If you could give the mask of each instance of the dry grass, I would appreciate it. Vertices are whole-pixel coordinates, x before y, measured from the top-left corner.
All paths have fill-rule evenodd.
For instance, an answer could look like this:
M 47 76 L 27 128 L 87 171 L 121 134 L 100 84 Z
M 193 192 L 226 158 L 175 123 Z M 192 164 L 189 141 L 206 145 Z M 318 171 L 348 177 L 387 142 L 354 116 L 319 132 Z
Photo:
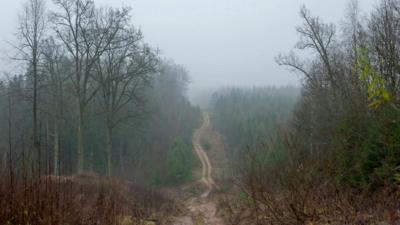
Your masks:
M 8 176 L 3 176 L 0 185 L 0 224 L 18 225 L 22 224 L 43 225 L 113 225 L 125 224 L 123 225 L 140 224 L 145 224 L 149 221 L 156 221 L 161 225 L 167 217 L 174 209 L 174 202 L 166 198 L 158 191 L 140 187 L 128 182 L 115 179 L 102 178 L 91 175 L 84 175 L 80 176 L 63 177 L 47 176 L 31 180 L 23 179 L 12 179 Z
M 375 191 L 365 190 L 356 190 L 337 186 L 328 173 L 320 168 L 329 168 L 326 162 L 319 165 L 309 163 L 310 167 L 299 166 L 293 169 L 281 168 L 271 171 L 252 170 L 236 182 L 237 188 L 231 191 L 220 203 L 221 211 L 225 212 L 226 219 L 230 224 L 273 225 L 327 225 L 342 225 L 346 224 L 357 225 L 396 225 L 400 224 L 400 187 L 394 185 L 382 187 Z

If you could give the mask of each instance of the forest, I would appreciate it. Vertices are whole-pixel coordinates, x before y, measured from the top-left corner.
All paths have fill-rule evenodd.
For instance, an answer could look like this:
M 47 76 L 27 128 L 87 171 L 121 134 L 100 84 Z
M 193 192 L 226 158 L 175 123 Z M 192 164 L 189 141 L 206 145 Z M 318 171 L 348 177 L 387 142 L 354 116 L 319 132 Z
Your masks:
M 282 89 L 272 90 L 256 89 L 250 90 L 234 89 L 215 94 L 212 109 L 217 128 L 226 137 L 231 149 L 241 151 L 234 164 L 238 175 L 238 185 L 247 198 L 233 196 L 229 201 L 239 202 L 239 204 L 230 203 L 232 211 L 230 217 L 233 224 L 241 221 L 246 224 L 398 224 L 400 146 L 399 69 L 399 38 L 400 1 L 382 0 L 366 21 L 362 18 L 356 1 L 351 1 L 343 24 L 339 26 L 325 22 L 315 16 L 305 7 L 300 9 L 301 24 L 297 27 L 298 41 L 289 54 L 281 54 L 276 57 L 276 63 L 302 76 L 302 87 L 297 98 L 295 90 Z M 306 59 L 301 56 L 306 51 L 311 52 L 313 57 Z
M 304 6 L 299 10 L 296 42 L 293 49 L 283 49 L 275 58 L 275 64 L 301 78 L 300 86 L 256 85 L 252 86 L 228 85 L 201 93 L 207 101 L 200 106 L 189 97 L 191 78 L 189 69 L 165 55 L 160 49 L 149 44 L 139 26 L 131 21 L 135 11 L 128 7 L 99 6 L 94 0 L 26 0 L 21 8 L 14 41 L 9 43 L 12 48 L 12 60 L 20 69 L 0 75 L 0 224 L 15 225 L 29 224 L 36 225 L 152 225 L 161 224 L 184 225 L 204 224 L 217 225 L 255 224 L 259 225 L 370 224 L 394 225 L 400 223 L 400 0 L 379 0 L 368 14 L 363 14 L 357 0 L 350 0 L 340 24 L 328 23 Z
M 75 193 L 74 182 L 68 180 L 72 175 L 81 174 L 90 177 L 104 176 L 132 180 L 139 184 L 160 185 L 180 183 L 191 179 L 190 170 L 194 162 L 191 146 L 191 134 L 200 122 L 201 114 L 200 109 L 192 105 L 186 97 L 189 75 L 185 68 L 159 56 L 158 50 L 149 46 L 144 40 L 142 32 L 130 23 L 131 12 L 130 8 L 99 8 L 91 1 L 62 0 L 53 2 L 55 7 L 54 11 L 47 10 L 44 0 L 32 0 L 25 4 L 19 22 L 15 57 L 24 69 L 21 74 L 7 74 L 0 84 L 0 128 L 1 132 L 0 146 L 2 179 L 0 201 L 3 205 L 0 215 L 1 224 L 88 224 L 84 218 L 67 211 L 79 206 L 82 202 L 72 202 L 68 209 L 62 209 L 60 204 L 66 204 L 59 195 Z M 35 215 L 53 209 L 52 215 Z M 63 217 L 81 220 L 67 222 Z M 91 187 L 82 187 L 84 192 L 89 191 Z M 42 188 L 54 190 L 47 193 Z M 59 190 L 59 185 L 68 190 Z M 67 179 L 53 183 L 59 179 Z

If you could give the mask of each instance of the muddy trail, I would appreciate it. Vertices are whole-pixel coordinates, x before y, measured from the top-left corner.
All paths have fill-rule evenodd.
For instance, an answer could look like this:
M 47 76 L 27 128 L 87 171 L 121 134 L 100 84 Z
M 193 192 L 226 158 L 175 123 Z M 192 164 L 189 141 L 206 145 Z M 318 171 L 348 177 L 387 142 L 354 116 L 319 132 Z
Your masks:
M 215 187 L 216 189 L 216 184 L 213 179 L 212 176 L 212 166 L 210 162 L 210 160 L 207 154 L 203 148 L 201 144 L 201 138 L 204 134 L 204 133 L 209 126 L 210 124 L 210 120 L 208 114 L 205 113 L 203 119 L 204 117 L 204 121 L 202 125 L 195 133 L 193 137 L 193 142 L 194 150 L 196 154 L 201 162 L 202 168 L 202 173 L 200 181 L 206 185 L 207 186 L 207 190 L 203 193 L 201 197 L 206 198 Z
M 196 130 L 193 136 L 193 141 L 194 151 L 199 159 L 201 163 L 201 176 L 196 184 L 201 186 L 201 190 L 206 189 L 197 196 L 193 196 L 185 200 L 184 204 L 186 209 L 184 213 L 179 217 L 175 218 L 173 225 L 224 225 L 223 220 L 217 216 L 217 207 L 215 202 L 210 195 L 210 193 L 218 188 L 218 187 L 212 176 L 213 174 L 213 167 L 209 158 L 201 143 L 201 140 L 210 125 L 210 119 L 208 114 L 204 112 L 203 118 L 203 122 L 200 128 Z

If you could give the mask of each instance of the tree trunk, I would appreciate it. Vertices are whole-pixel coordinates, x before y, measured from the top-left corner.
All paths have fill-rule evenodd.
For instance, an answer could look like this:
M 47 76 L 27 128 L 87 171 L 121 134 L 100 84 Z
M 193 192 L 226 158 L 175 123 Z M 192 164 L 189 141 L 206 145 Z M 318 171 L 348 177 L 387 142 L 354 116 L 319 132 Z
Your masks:
M 120 173 L 121 175 L 125 176 L 124 160 L 123 159 L 123 143 L 122 139 L 120 139 L 119 144 L 119 153 Z
M 106 145 L 107 161 L 107 175 L 110 176 L 111 176 L 112 172 L 112 148 L 113 144 L 112 140 L 113 128 L 110 126 L 108 126 L 107 129 L 107 141 Z
M 77 159 L 78 157 L 77 166 L 77 172 L 78 174 L 82 174 L 84 170 L 84 156 L 83 139 L 83 135 L 82 131 L 83 127 L 83 114 L 82 107 L 80 101 L 78 101 L 78 118 L 77 137 Z
M 50 130 L 49 123 L 50 123 L 49 119 L 49 115 L 47 113 L 46 115 L 46 136 L 45 149 L 44 149 L 46 154 L 45 156 L 46 162 L 45 166 L 46 170 L 45 173 L 46 175 L 51 173 L 51 166 L 50 151 Z
M 36 42 L 33 48 L 32 54 L 33 80 L 33 135 L 33 151 L 34 151 L 33 155 L 37 155 L 34 157 L 37 161 L 37 171 L 39 176 L 41 176 L 41 151 L 39 142 L 37 129 L 38 125 L 37 120 L 37 72 L 37 59 Z
M 6 172 L 7 168 L 7 152 L 4 152 L 2 158 L 2 165 L 1 172 L 2 174 Z
M 92 173 L 94 172 L 94 155 L 93 148 L 91 148 L 90 155 L 90 161 L 89 168 L 89 172 Z
M 54 161 L 53 170 L 53 174 L 57 176 L 59 175 L 59 131 L 58 120 L 56 115 L 54 115 Z
M 11 188 L 13 188 L 13 170 L 12 163 L 13 165 L 12 158 L 13 145 L 12 140 L 12 120 L 13 122 L 12 113 L 12 104 L 11 93 L 9 89 L 8 96 L 8 145 L 9 149 L 8 156 L 9 157 L 8 160 L 9 173 Z M 10 89 L 10 86 L 9 87 Z

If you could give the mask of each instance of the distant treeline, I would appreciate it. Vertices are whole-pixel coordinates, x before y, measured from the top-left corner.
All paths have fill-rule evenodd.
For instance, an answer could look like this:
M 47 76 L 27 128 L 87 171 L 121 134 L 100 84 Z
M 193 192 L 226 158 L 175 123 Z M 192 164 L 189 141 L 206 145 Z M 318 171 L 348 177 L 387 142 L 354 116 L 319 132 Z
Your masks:
M 279 131 L 286 127 L 287 121 L 293 117 L 292 112 L 299 97 L 300 89 L 295 87 L 263 87 L 243 88 L 233 87 L 219 90 L 213 94 L 211 102 L 212 117 L 214 125 L 217 129 L 223 133 L 230 147 L 231 156 L 240 159 L 246 155 L 249 148 L 252 148 L 261 143 L 267 142 L 278 137 Z

